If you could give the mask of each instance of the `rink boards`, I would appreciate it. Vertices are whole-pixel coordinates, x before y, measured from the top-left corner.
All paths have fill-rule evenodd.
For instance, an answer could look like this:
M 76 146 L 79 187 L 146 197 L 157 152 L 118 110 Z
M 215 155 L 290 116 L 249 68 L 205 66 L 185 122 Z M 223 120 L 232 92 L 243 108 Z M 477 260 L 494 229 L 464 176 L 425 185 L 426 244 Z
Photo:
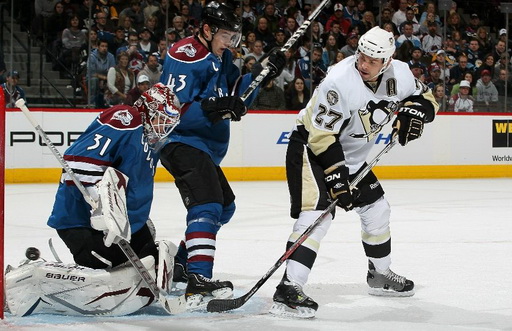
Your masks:
M 512 114 L 445 114 L 437 116 L 434 122 L 426 125 L 422 138 L 404 147 L 396 146 L 384 157 L 374 171 L 383 179 L 430 178 L 459 178 L 512 177 Z M 241 122 L 232 122 L 231 141 L 228 154 L 221 165 L 230 180 L 285 180 L 284 162 L 289 133 L 293 128 L 297 112 L 279 112 L 251 111 Z M 5 177 L 7 183 L 26 183 L 55 182 L 59 180 L 61 171 L 59 163 L 38 136 L 36 132 L 18 109 L 7 109 L 6 116 L 5 156 Z M 61 154 L 71 144 L 98 114 L 98 110 L 40 109 L 32 109 L 33 114 Z M 370 158 L 380 151 L 390 139 L 390 124 L 379 133 Z M 159 181 L 172 180 L 171 176 L 159 165 L 155 179 Z

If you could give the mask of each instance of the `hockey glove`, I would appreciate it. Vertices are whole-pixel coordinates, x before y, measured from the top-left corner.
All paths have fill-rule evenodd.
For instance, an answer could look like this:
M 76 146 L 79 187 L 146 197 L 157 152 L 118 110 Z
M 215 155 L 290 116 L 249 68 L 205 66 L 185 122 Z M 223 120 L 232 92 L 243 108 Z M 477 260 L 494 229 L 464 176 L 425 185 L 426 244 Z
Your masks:
M 227 119 L 231 119 L 233 121 L 240 121 L 242 116 L 244 116 L 247 112 L 247 108 L 243 101 L 240 97 L 236 96 L 228 96 L 226 97 L 212 97 L 202 100 L 201 106 L 205 114 L 210 121 L 215 124 L 221 120 Z
M 351 189 L 348 181 L 349 177 L 349 169 L 345 166 L 339 166 L 330 172 L 325 176 L 325 180 L 329 195 L 333 200 L 338 199 L 337 205 L 347 211 L 354 209 L 353 202 L 357 197 L 359 195 L 359 191 L 355 188 Z
M 272 80 L 279 76 L 282 72 L 286 64 L 286 58 L 283 52 L 276 48 L 269 52 L 267 56 L 265 56 L 253 65 L 251 69 L 251 73 L 254 79 L 260 74 L 265 66 L 268 66 L 269 72 L 261 82 L 261 86 L 266 86 L 270 80 Z
M 403 147 L 410 141 L 417 139 L 422 135 L 424 124 L 426 120 L 426 114 L 414 104 L 413 105 L 401 107 L 399 108 L 397 117 L 393 124 L 392 137 L 398 136 L 398 141 Z

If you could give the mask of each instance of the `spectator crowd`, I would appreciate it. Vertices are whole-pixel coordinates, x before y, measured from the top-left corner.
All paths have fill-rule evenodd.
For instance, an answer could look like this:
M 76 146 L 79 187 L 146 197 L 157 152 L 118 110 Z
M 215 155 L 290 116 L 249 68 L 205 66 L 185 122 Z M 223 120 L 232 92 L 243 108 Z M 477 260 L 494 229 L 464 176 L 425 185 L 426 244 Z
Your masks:
M 394 34 L 397 48 L 394 58 L 408 63 L 414 76 L 433 91 L 441 106 L 441 111 L 468 112 L 498 112 L 504 109 L 505 96 L 512 96 L 510 51 L 507 47 L 509 34 L 498 8 L 499 1 L 452 1 L 450 10 L 439 11 L 437 1 L 413 0 L 398 0 L 382 1 L 380 7 L 375 7 L 372 0 L 337 0 L 321 11 L 304 34 L 292 48 L 285 52 L 287 63 L 281 75 L 263 86 L 250 109 L 299 110 L 307 104 L 314 90 L 325 76 L 330 67 L 356 53 L 359 37 L 374 26 L 378 25 Z M 34 0 L 34 19 L 28 23 L 33 34 L 47 49 L 47 58 L 64 78 L 73 79 L 87 103 L 99 109 L 118 104 L 131 104 L 142 93 L 159 80 L 167 50 L 176 41 L 195 34 L 200 26 L 202 9 L 208 1 L 187 0 Z M 318 5 L 320 0 L 242 0 L 232 2 L 243 23 L 243 38 L 238 48 L 231 49 L 235 63 L 243 73 L 251 73 L 252 66 L 274 48 L 281 48 Z

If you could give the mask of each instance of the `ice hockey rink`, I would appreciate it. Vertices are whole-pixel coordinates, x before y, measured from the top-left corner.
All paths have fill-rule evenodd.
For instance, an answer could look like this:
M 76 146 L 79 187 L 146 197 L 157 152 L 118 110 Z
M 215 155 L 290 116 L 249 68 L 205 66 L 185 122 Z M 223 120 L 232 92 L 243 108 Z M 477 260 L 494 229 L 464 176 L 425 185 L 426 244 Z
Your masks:
M 226 313 L 191 312 L 170 317 L 156 304 L 126 317 L 74 317 L 50 315 L 16 317 L 7 313 L 0 325 L 0 329 L 25 330 L 254 330 L 512 330 L 512 178 L 495 179 L 419 180 L 382 180 L 383 185 L 392 208 L 391 221 L 393 271 L 414 280 L 417 294 L 409 298 L 372 297 L 367 294 L 366 276 L 367 264 L 360 240 L 360 227 L 357 214 L 339 209 L 328 234 L 323 241 L 316 263 L 305 290 L 320 306 L 315 319 L 301 320 L 274 317 L 268 314 L 273 292 L 283 273 L 283 266 L 242 308 Z M 243 295 L 267 272 L 282 254 L 293 223 L 288 214 L 288 194 L 285 182 L 231 182 L 237 197 L 237 211 L 232 221 L 218 233 L 214 278 L 231 280 L 234 284 L 236 297 Z M 5 237 L 5 263 L 17 266 L 28 246 L 38 247 L 46 260 L 53 260 L 47 241 L 51 237 L 63 262 L 72 262 L 71 256 L 54 231 L 45 225 L 52 206 L 56 184 L 6 184 Z M 156 183 L 152 217 L 157 229 L 157 238 L 179 242 L 184 232 L 185 209 L 173 183 Z

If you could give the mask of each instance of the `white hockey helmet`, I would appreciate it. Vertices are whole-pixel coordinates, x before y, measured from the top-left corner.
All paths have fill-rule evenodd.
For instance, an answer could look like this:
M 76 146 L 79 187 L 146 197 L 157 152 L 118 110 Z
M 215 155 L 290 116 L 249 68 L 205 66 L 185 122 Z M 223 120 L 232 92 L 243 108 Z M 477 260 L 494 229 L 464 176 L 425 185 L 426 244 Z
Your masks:
M 390 58 L 394 55 L 395 49 L 395 40 L 393 34 L 377 26 L 375 26 L 360 37 L 358 44 L 358 48 L 356 54 L 358 56 L 360 52 L 372 58 L 383 59 L 384 67 L 380 70 L 379 75 L 389 68 Z

